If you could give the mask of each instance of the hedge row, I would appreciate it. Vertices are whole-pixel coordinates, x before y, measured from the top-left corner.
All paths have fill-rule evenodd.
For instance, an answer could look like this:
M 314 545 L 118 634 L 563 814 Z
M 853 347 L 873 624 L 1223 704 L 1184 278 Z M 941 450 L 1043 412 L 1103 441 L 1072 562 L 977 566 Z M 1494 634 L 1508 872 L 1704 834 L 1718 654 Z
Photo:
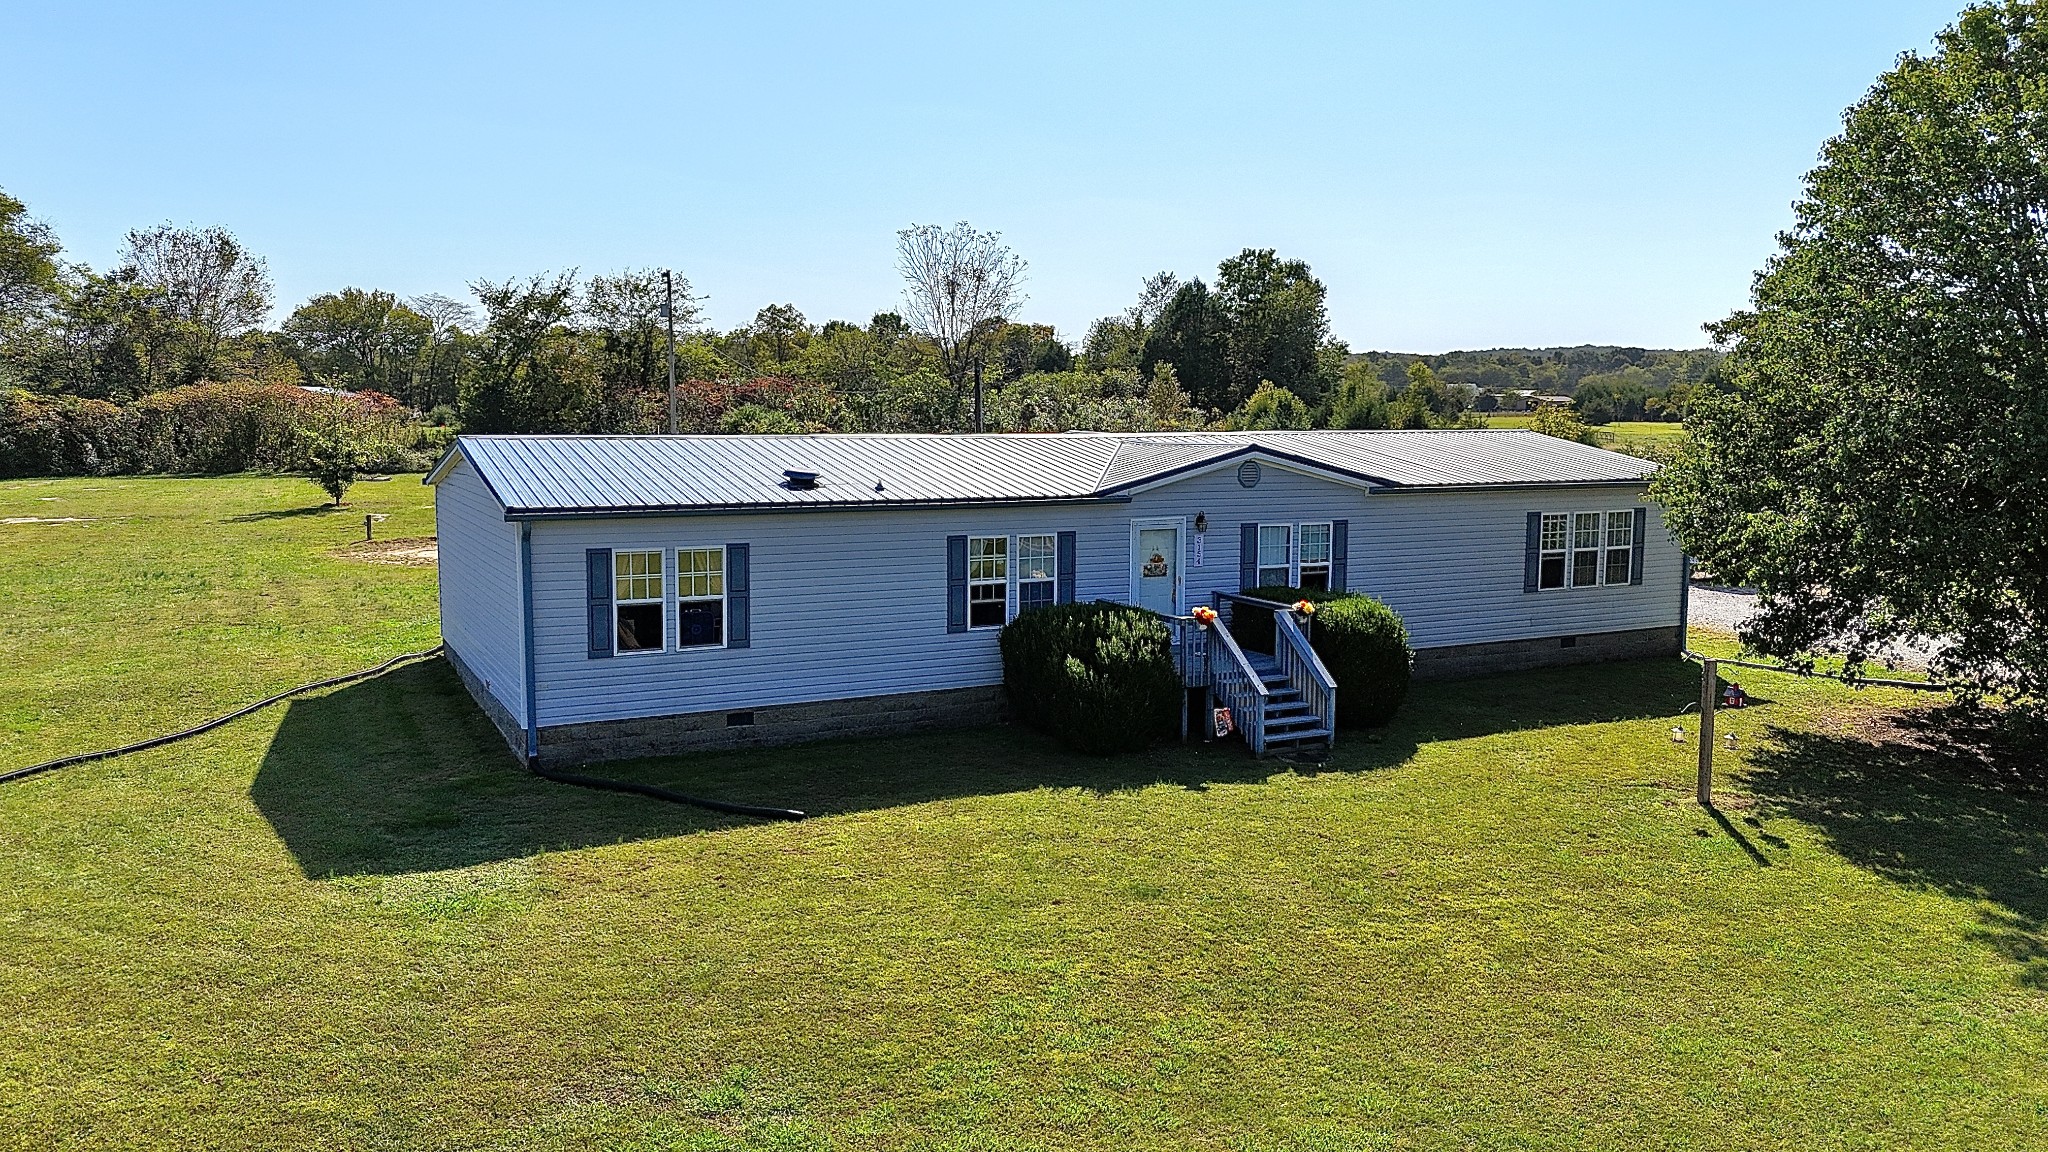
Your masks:
M 1085 753 L 1104 755 L 1139 750 L 1177 729 L 1183 689 L 1172 659 L 1169 633 L 1160 618 L 1135 607 L 1100 602 L 1038 609 L 1020 616 L 1004 628 L 1000 638 L 1007 695 L 1017 717 Z
M 0 476 L 14 477 L 140 473 L 220 473 L 257 470 L 291 470 L 301 466 L 311 434 L 339 427 L 364 450 L 370 471 L 420 470 L 430 464 L 445 439 L 445 430 L 422 427 L 392 398 L 373 392 L 339 394 L 313 391 L 294 386 L 245 383 L 207 383 L 155 393 L 127 405 L 0 388 Z

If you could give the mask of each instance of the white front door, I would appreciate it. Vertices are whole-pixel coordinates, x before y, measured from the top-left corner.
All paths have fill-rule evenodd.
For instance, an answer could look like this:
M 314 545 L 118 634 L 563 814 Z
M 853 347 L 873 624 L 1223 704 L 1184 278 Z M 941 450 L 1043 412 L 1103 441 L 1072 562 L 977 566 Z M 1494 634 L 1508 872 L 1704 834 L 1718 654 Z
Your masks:
M 1178 615 L 1180 611 L 1180 532 L 1177 526 L 1140 526 L 1135 533 L 1135 571 L 1136 601 L 1141 606 L 1166 615 Z

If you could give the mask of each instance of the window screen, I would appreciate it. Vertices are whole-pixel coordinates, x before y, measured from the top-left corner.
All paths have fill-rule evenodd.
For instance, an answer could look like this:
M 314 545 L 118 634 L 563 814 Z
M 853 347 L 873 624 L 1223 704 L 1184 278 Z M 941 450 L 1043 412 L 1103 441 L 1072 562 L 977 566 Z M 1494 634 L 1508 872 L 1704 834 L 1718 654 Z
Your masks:
M 1261 525 L 1258 530 L 1258 585 L 1263 586 L 1287 586 L 1292 583 L 1291 570 L 1292 526 L 1284 525 Z
M 659 651 L 665 646 L 665 633 L 663 551 L 613 551 L 615 592 L 616 646 L 618 652 Z

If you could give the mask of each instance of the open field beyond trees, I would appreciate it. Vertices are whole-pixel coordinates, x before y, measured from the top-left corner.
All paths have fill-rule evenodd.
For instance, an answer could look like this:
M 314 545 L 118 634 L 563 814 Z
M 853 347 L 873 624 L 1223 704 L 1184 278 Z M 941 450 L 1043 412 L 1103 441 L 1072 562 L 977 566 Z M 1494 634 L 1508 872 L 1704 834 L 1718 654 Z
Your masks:
M 1684 424 L 1673 421 L 1615 421 L 1610 423 L 1590 426 L 1594 439 L 1599 446 L 1625 452 L 1646 449 L 1652 451 L 1666 451 L 1677 446 L 1686 434 Z M 1487 426 L 1497 428 L 1529 428 L 1533 417 L 1526 413 L 1491 413 L 1486 416 Z
M 1760 705 L 1721 717 L 1741 750 L 1722 754 L 1722 816 L 1691 805 L 1692 748 L 1669 737 L 1698 693 L 1696 670 L 1670 660 L 1419 687 L 1391 729 L 1343 739 L 1326 765 L 1254 762 L 1234 748 L 1171 747 L 1106 761 L 1080 758 L 1013 728 L 634 763 L 607 770 L 717 796 L 793 805 L 822 815 L 800 824 L 757 825 L 525 776 L 437 660 L 276 708 L 186 744 L 0 786 L 0 1148 L 186 1146 L 324 1148 L 2038 1148 L 2048 1143 L 2048 825 L 2035 751 L 1925 712 L 1926 700 L 1762 674 L 1741 677 Z M 371 511 L 384 538 L 431 534 L 430 497 L 413 476 L 358 486 L 337 513 L 303 480 L 235 478 L 0 482 L 0 769 L 160 732 L 274 691 L 436 642 L 434 571 L 349 552 Z

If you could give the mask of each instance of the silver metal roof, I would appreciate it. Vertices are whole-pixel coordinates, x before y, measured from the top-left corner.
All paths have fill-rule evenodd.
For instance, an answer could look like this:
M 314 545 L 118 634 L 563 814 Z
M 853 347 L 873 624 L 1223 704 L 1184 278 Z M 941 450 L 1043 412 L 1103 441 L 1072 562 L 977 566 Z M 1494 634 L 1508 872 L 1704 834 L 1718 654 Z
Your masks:
M 1657 468 L 1648 461 L 1520 430 L 1209 433 L 883 434 L 644 436 L 464 436 L 426 479 L 433 484 L 457 458 L 469 460 L 512 517 L 1024 502 L 1071 502 L 1127 499 L 1128 490 L 1253 454 L 1276 458 L 1380 491 L 1459 487 L 1642 484 Z M 785 469 L 819 473 L 816 488 L 791 488 L 784 479 Z

